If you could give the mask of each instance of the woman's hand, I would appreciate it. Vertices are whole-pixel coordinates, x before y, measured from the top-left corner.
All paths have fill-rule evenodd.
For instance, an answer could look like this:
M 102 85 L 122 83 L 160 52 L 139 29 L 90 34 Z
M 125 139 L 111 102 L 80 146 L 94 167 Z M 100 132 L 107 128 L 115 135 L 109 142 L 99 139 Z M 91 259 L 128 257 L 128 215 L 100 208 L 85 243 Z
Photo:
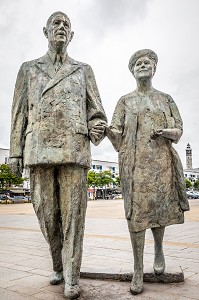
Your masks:
M 161 129 L 157 129 L 159 130 L 153 130 L 150 136 L 150 138 L 155 140 L 157 138 L 161 136 L 162 136 L 163 132 L 163 130 Z
M 169 129 L 169 128 L 167 129 L 163 129 L 153 130 L 151 134 L 150 138 L 155 140 L 157 138 L 161 136 L 172 141 L 173 142 L 177 143 L 182 134 L 182 130 L 175 128 Z

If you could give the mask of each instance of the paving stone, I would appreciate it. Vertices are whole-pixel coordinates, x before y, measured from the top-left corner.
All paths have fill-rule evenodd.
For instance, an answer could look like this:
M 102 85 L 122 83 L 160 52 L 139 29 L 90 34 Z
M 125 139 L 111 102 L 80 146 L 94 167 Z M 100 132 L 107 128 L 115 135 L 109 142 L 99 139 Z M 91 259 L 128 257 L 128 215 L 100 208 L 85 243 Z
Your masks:
M 0 293 L 0 298 L 1 300 L 32 300 L 36 299 L 31 296 L 28 297 L 28 299 L 27 298 L 27 296 L 24 296 L 19 293 L 11 291 L 5 290 L 1 295 Z
M 1 206 L 0 215 L 0 242 L 1 246 L 0 253 L 0 300 L 10 300 L 63 299 L 64 284 L 53 286 L 49 285 L 49 281 L 52 270 L 52 264 L 47 244 L 44 239 L 40 231 L 37 220 L 32 209 L 31 204 L 25 204 L 18 206 L 12 206 L 12 212 L 6 207 Z M 88 212 L 86 222 L 86 229 L 84 243 L 83 261 L 81 271 L 84 272 L 113 272 L 117 274 L 126 273 L 131 273 L 133 269 L 133 254 L 126 222 L 123 216 L 123 203 L 120 199 L 116 207 L 114 201 L 93 201 L 93 203 L 88 202 Z M 137 295 L 136 299 L 149 300 L 149 299 L 160 300 L 178 300 L 199 299 L 199 244 L 197 240 L 199 229 L 199 222 L 187 222 L 183 225 L 170 226 L 166 228 L 164 245 L 166 262 L 166 266 L 177 268 L 181 266 L 184 271 L 185 283 L 179 284 L 144 283 L 144 291 L 141 295 Z M 80 300 L 132 300 L 136 297 L 129 292 L 130 286 L 130 282 L 124 282 L 105 280 L 80 279 L 80 283 L 82 292 Z M 146 235 L 146 241 L 144 259 L 145 268 L 152 268 L 154 256 L 154 245 L 151 230 L 147 230 Z M 196 200 L 197 204 L 199 208 L 199 200 Z M 194 211 L 195 215 L 199 213 L 199 211 Z M 10 223 L 12 228 L 9 229 Z
M 15 285 L 22 285 L 34 287 L 39 289 L 49 285 L 50 283 L 50 279 L 48 277 L 37 275 L 33 275 L 29 274 L 29 275 L 30 276 L 19 279 L 13 280 L 10 283 L 10 285 L 14 286 Z
M 29 276 L 30 275 L 29 273 L 16 270 L 12 269 L 12 270 L 7 268 L 1 267 L 0 268 L 0 282 L 2 283 L 11 281 L 16 279 L 25 278 Z
M 7 290 L 9 290 L 14 292 L 18 292 L 18 293 L 26 296 L 30 296 L 35 294 L 41 291 L 40 290 L 40 289 L 30 286 L 23 285 L 19 284 L 12 286 L 7 288 Z

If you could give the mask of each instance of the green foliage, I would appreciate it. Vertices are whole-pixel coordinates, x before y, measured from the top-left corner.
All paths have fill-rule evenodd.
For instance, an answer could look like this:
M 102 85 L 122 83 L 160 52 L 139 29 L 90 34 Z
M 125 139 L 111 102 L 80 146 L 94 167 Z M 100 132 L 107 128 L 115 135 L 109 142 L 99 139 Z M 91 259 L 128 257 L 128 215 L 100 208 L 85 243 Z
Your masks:
M 194 188 L 198 190 L 199 190 L 199 180 L 196 180 L 194 183 Z
M 115 180 L 113 179 L 113 175 L 111 171 L 109 170 L 107 170 L 97 173 L 94 171 L 90 170 L 88 173 L 88 178 L 87 183 L 88 187 L 98 188 L 99 187 L 103 188 L 104 187 L 106 191 L 106 187 L 111 183 L 115 183 Z M 106 195 L 106 192 L 105 193 Z
M 87 182 L 87 186 L 89 187 L 93 186 L 91 187 L 96 187 L 96 182 L 97 184 L 96 180 L 97 181 L 96 177 L 96 173 L 95 172 L 90 170 L 88 173 Z
M 118 176 L 116 176 L 114 182 L 114 183 L 116 187 L 120 187 L 120 183 L 121 185 L 120 181 L 120 177 Z
M 186 188 L 190 188 L 192 185 L 191 181 L 186 178 L 185 177 Z
M 90 170 L 88 173 L 88 179 L 87 183 L 88 187 L 105 187 L 111 183 L 115 182 L 113 181 L 115 180 L 111 177 L 113 176 L 111 172 L 112 171 L 107 170 L 97 173 L 93 171 Z
M 18 177 L 12 173 L 9 166 L 5 164 L 1 164 L 3 165 L 0 165 L 0 190 L 4 190 L 9 188 L 12 185 L 19 185 L 23 183 L 24 179 L 20 177 Z
M 114 181 L 112 177 L 112 172 L 108 170 L 103 171 L 96 174 L 97 180 L 97 182 L 98 186 L 103 187 L 105 187 L 111 183 L 115 182 Z

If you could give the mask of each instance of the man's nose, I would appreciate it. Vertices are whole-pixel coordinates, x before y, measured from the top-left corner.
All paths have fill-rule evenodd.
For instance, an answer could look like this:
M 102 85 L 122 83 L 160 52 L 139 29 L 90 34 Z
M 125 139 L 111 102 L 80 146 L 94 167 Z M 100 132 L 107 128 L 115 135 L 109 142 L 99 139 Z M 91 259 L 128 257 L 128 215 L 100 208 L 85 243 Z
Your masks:
M 59 27 L 59 29 L 63 29 L 64 27 L 64 23 L 62 22 L 60 22 Z

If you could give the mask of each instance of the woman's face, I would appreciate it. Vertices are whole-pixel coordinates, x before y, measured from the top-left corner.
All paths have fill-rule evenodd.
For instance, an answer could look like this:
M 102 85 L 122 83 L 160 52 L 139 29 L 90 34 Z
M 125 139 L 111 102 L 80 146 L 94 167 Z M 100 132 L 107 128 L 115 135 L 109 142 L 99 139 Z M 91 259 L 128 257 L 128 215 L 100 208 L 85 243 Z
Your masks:
M 143 79 L 152 78 L 154 74 L 155 70 L 154 63 L 149 57 L 145 56 L 139 58 L 136 62 L 134 66 L 133 74 L 134 74 L 135 79 Z

